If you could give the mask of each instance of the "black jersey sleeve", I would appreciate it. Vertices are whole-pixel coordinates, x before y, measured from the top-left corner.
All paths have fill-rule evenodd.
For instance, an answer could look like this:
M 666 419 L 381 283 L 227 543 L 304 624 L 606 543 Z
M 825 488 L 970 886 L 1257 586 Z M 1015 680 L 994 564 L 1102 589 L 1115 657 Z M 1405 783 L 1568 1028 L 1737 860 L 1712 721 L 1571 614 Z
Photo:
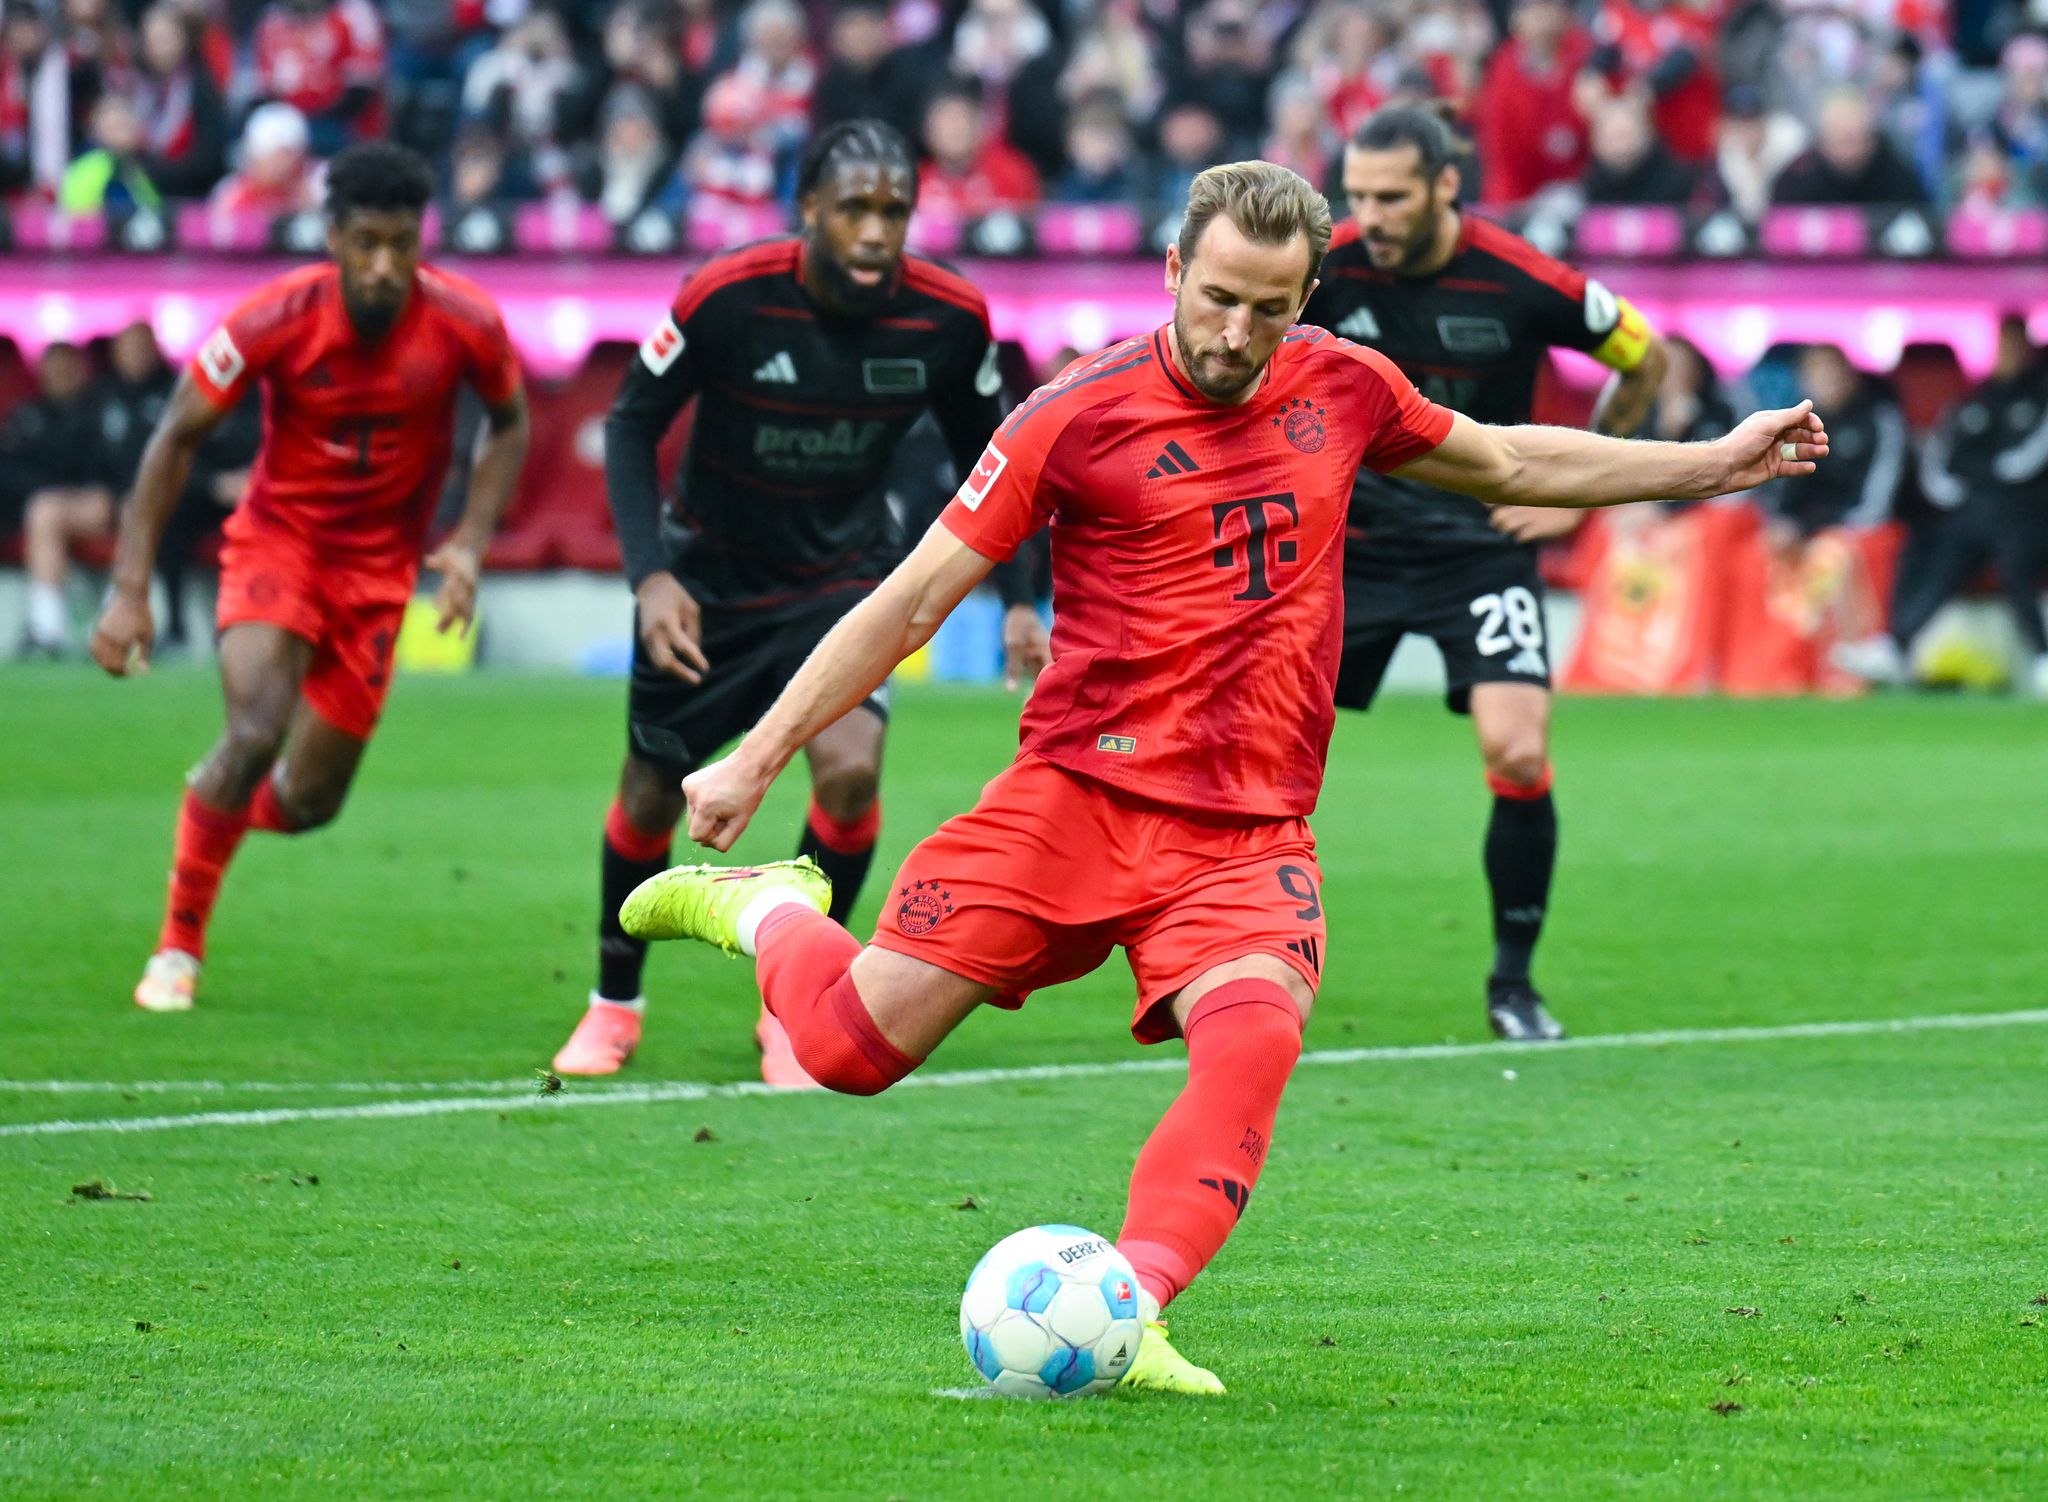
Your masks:
M 627 580 L 635 588 L 649 575 L 668 566 L 660 532 L 661 497 L 658 446 L 679 413 L 700 388 L 699 351 L 717 347 L 709 332 L 709 299 L 694 295 L 689 284 L 643 343 L 630 364 L 605 422 L 604 465 L 607 494 Z

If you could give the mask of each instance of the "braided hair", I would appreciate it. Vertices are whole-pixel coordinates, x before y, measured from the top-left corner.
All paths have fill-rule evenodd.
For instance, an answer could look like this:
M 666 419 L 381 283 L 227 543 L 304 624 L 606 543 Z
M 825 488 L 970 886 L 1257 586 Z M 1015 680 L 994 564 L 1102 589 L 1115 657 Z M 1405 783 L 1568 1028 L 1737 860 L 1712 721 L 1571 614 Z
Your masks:
M 884 169 L 901 170 L 910 179 L 914 198 L 918 174 L 915 155 L 903 135 L 885 122 L 871 118 L 840 121 L 816 133 L 806 145 L 799 161 L 795 186 L 798 198 L 815 192 L 826 171 L 842 162 L 872 163 Z

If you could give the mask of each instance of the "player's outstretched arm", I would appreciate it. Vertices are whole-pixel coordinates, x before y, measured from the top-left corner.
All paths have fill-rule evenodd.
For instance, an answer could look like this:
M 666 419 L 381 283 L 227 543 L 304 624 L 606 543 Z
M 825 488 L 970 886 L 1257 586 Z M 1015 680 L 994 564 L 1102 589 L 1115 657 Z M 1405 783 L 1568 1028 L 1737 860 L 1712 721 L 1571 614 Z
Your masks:
M 424 560 L 424 566 L 443 576 L 436 598 L 439 631 L 444 633 L 457 625 L 466 637 L 474 618 L 482 560 L 513 495 L 529 444 L 530 428 L 524 391 L 516 391 L 510 400 L 487 409 L 486 422 L 478 441 L 465 510 L 447 539 Z
M 188 372 L 181 377 L 144 451 L 130 498 L 122 510 L 108 598 L 92 633 L 90 648 L 94 660 L 109 673 L 121 677 L 134 668 L 146 669 L 154 637 L 149 598 L 150 579 L 163 530 L 185 488 L 195 456 L 208 434 L 224 419 L 229 409 L 220 407 L 202 393 Z
M 1829 449 L 1824 425 L 1809 401 L 1792 408 L 1757 412 L 1720 440 L 1692 443 L 1623 440 L 1572 429 L 1538 426 L 1488 427 L 1456 414 L 1449 434 L 1437 448 L 1394 471 L 1401 476 L 1475 497 L 1489 504 L 1580 508 L 1657 500 L 1702 500 L 1751 488 L 1770 479 L 1812 473 Z
M 682 784 L 688 803 L 688 830 L 691 840 L 724 852 L 738 839 L 772 781 L 803 746 L 874 692 L 901 661 L 927 642 L 950 612 L 990 571 L 993 561 L 960 541 L 941 523 L 935 523 L 909 557 L 865 600 L 840 620 L 817 646 L 768 711 L 729 756 L 692 774 Z

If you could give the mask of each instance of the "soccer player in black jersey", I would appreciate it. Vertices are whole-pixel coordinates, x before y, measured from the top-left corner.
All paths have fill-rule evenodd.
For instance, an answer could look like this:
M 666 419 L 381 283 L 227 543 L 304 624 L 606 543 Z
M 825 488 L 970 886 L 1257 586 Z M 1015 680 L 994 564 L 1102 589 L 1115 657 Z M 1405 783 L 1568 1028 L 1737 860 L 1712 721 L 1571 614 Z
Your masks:
M 1495 954 L 1487 988 L 1489 1024 L 1504 1039 L 1538 1042 L 1563 1036 L 1530 978 L 1531 960 L 1547 908 L 1557 833 L 1548 743 L 1550 663 L 1534 544 L 1570 531 L 1580 513 L 1486 505 L 1408 480 L 1360 471 L 1351 503 L 1346 561 L 1346 625 L 1336 700 L 1340 707 L 1368 708 L 1401 637 L 1410 632 L 1432 637 L 1446 662 L 1449 707 L 1472 718 L 1494 802 L 1483 853 L 1492 898 Z M 1365 120 L 1344 152 L 1343 183 L 1353 219 L 1338 229 L 1303 320 L 1381 351 L 1430 398 L 1487 424 L 1528 422 L 1539 368 L 1551 346 L 1585 351 L 1614 371 L 1596 406 L 1592 425 L 1604 434 L 1628 435 L 1642 422 L 1657 393 L 1666 356 L 1639 313 L 1608 290 L 1506 231 L 1458 209 L 1461 144 L 1439 115 L 1419 107 L 1391 107 Z
M 624 934 L 616 915 L 633 887 L 668 866 L 673 830 L 685 808 L 681 779 L 756 721 L 824 634 L 885 576 L 904 551 L 882 485 L 896 443 L 927 409 L 938 421 L 962 475 L 970 471 L 1005 411 L 985 301 L 969 282 L 903 248 L 917 189 L 916 161 L 901 135 L 877 121 L 849 121 L 827 128 L 808 145 L 797 172 L 802 232 L 716 256 L 690 277 L 631 365 L 606 423 L 605 468 L 609 499 L 637 609 L 625 763 L 603 842 L 599 982 L 583 1020 L 553 1061 L 560 1074 L 612 1074 L 639 1043 L 645 944 Z M 847 918 L 871 860 L 880 818 L 878 782 L 887 706 L 880 692 L 808 744 L 812 798 L 800 847 L 833 879 L 833 918 Z M 999 576 L 1011 677 L 1033 675 L 1050 653 L 1023 568 Z M 697 410 L 675 502 L 663 513 L 656 453 L 665 432 L 692 397 Z M 768 1083 L 807 1086 L 779 1025 L 764 1010 L 756 1030 Z

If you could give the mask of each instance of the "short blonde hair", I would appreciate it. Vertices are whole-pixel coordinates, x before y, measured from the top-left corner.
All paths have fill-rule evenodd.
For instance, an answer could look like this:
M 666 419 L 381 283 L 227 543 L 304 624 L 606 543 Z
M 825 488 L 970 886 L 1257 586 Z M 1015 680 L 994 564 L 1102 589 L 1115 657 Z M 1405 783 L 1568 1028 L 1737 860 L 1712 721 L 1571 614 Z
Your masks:
M 1299 235 L 1308 241 L 1309 261 L 1303 284 L 1304 289 L 1315 280 L 1332 235 L 1332 219 L 1328 202 L 1322 194 L 1293 170 L 1265 161 L 1246 161 L 1210 166 L 1194 178 L 1177 243 L 1182 265 L 1189 264 L 1204 231 L 1219 214 L 1228 219 L 1246 238 L 1259 245 L 1286 246 Z

